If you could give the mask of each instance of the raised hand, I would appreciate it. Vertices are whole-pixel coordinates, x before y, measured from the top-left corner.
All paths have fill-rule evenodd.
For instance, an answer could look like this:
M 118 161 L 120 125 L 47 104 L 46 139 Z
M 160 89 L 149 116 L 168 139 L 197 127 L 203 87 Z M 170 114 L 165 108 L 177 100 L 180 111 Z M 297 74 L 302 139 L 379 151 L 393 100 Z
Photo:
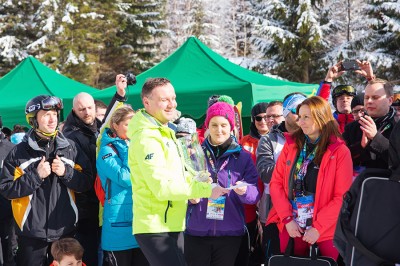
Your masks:
M 116 77 L 115 84 L 116 84 L 117 92 L 121 97 L 124 97 L 126 93 L 127 81 L 126 76 L 122 74 L 118 74 Z
M 63 163 L 58 155 L 56 155 L 56 157 L 53 161 L 51 166 L 51 170 L 58 176 L 64 176 L 65 174 L 65 167 L 64 163 Z
M 325 78 L 325 81 L 328 82 L 333 82 L 333 80 L 339 77 L 345 73 L 345 71 L 340 71 L 341 63 L 342 63 L 341 61 L 334 65 L 335 66 L 330 67 Z
M 37 168 L 37 171 L 40 178 L 42 179 L 46 178 L 50 175 L 51 171 L 50 165 L 48 161 L 45 161 L 45 157 L 43 156 Z

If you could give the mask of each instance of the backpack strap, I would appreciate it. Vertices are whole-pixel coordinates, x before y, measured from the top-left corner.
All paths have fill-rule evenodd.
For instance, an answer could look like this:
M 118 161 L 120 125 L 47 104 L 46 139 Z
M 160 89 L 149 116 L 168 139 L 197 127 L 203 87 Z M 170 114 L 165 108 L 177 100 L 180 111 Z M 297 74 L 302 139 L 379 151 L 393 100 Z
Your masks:
M 111 179 L 107 178 L 106 182 L 107 188 L 108 189 L 107 192 L 107 198 L 110 203 L 111 195 Z M 117 154 L 115 155 L 119 156 L 118 150 L 116 148 L 112 143 L 108 143 L 107 146 L 108 146 L 113 149 L 113 151 Z

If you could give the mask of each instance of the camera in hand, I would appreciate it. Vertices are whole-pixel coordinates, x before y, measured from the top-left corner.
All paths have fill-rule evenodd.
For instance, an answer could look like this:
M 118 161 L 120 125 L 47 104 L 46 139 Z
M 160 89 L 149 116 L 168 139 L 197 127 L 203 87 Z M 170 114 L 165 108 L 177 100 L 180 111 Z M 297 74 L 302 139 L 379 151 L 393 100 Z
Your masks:
M 349 71 L 360 70 L 360 68 L 356 60 L 346 60 L 348 61 L 343 61 L 340 66 L 339 71 Z
M 127 85 L 135 85 L 137 81 L 136 82 L 136 77 L 133 73 L 129 72 L 128 71 L 125 75 L 125 76 L 127 80 Z

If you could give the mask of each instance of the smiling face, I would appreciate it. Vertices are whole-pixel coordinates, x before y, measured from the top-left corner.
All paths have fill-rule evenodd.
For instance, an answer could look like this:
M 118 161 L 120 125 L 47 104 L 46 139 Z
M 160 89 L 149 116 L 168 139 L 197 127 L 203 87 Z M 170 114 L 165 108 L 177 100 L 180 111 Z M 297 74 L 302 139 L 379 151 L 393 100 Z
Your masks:
M 40 110 L 37 112 L 37 116 L 38 128 L 39 130 L 45 133 L 54 133 L 57 128 L 58 124 L 58 114 L 56 110 Z
M 302 105 L 299 110 L 298 121 L 299 125 L 301 128 L 304 134 L 308 136 L 313 143 L 319 136 L 320 134 L 320 130 L 318 126 L 313 119 L 310 107 L 307 105 Z
M 173 86 L 169 83 L 164 85 L 156 87 L 153 89 L 149 96 L 143 96 L 143 103 L 147 113 L 148 113 L 158 120 L 160 122 L 165 125 L 170 121 L 172 121 L 176 116 L 176 106 L 177 108 L 176 95 Z
M 254 122 L 258 132 L 260 135 L 264 135 L 268 133 L 269 131 L 269 129 L 267 123 L 266 113 L 260 113 L 254 117 Z M 257 121 L 260 120 L 261 118 L 261 121 Z
M 219 145 L 224 143 L 230 136 L 231 130 L 232 130 L 229 122 L 225 117 L 221 116 L 215 116 L 210 119 L 208 127 L 209 128 L 210 138 L 211 144 L 215 145 Z

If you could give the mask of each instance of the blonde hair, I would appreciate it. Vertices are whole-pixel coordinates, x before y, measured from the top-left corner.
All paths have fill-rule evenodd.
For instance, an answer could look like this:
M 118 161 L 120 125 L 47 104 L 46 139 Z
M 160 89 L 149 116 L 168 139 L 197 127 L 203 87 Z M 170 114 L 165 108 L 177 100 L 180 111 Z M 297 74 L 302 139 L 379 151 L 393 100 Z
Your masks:
M 114 124 L 118 124 L 117 125 L 128 118 L 132 118 L 135 112 L 134 111 L 131 107 L 127 106 L 123 106 L 123 107 L 118 108 L 112 115 L 110 119 L 110 129 L 115 132 L 114 125 Z

